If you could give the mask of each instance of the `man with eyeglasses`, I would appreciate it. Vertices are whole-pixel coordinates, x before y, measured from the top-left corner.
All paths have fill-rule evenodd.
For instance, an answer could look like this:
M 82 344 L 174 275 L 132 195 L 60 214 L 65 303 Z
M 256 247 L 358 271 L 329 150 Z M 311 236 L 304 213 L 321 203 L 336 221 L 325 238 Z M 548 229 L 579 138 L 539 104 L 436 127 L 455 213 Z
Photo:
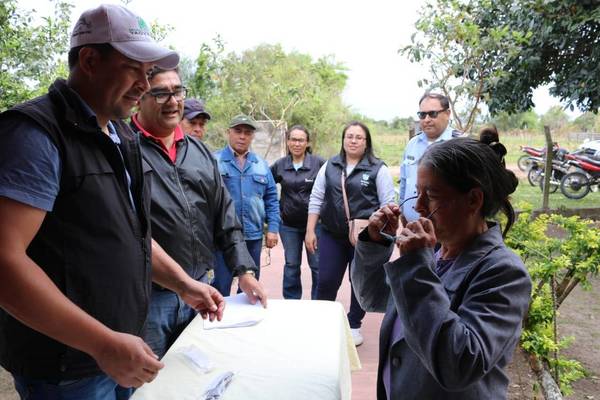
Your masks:
M 246 248 L 241 227 L 237 219 L 233 202 L 223 183 L 216 162 L 209 149 L 199 140 L 192 136 L 184 134 L 179 124 L 183 113 L 186 90 L 182 83 L 177 69 L 169 70 L 154 68 L 149 75 L 150 90 L 139 100 L 139 112 L 132 117 L 131 127 L 139 134 L 143 158 L 152 169 L 151 221 L 153 237 L 185 270 L 194 280 L 209 283 L 208 271 L 215 266 L 214 253 L 216 249 L 222 250 L 233 273 L 240 276 L 240 286 L 254 304 L 258 299 L 266 307 L 266 295 L 263 288 L 254 277 L 257 268 Z M 175 292 L 153 284 L 149 314 L 144 330 L 144 339 L 158 356 L 162 357 L 171 345 L 196 314 Z
M 430 145 L 436 142 L 448 140 L 462 135 L 462 132 L 456 130 L 450 127 L 449 123 L 451 115 L 449 101 L 447 97 L 440 94 L 427 92 L 421 98 L 419 102 L 419 110 L 417 113 L 420 123 L 421 132 L 409 140 L 405 149 L 403 160 L 400 169 L 400 182 L 399 199 L 400 203 L 404 202 L 402 209 L 403 222 L 418 220 L 419 215 L 414 209 L 417 194 L 416 187 L 418 162 Z

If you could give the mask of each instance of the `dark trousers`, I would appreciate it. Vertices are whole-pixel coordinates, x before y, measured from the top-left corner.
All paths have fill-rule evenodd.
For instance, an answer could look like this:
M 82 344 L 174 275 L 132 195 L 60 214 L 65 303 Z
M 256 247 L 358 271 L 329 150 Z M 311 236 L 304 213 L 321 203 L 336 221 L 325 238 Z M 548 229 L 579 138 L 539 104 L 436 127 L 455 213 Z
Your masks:
M 328 300 L 335 301 L 347 267 L 351 264 L 354 256 L 354 248 L 350 243 L 348 238 L 339 238 L 335 237 L 325 229 L 321 229 L 321 234 L 318 242 L 319 256 L 319 274 L 317 294 L 317 300 Z M 354 294 L 351 278 L 351 303 L 348 318 L 349 324 L 352 329 L 360 328 L 365 312 L 360 306 Z
M 230 270 L 226 264 L 222 252 L 219 251 L 215 253 L 216 259 L 216 263 L 214 273 L 214 279 L 211 285 L 219 291 L 224 296 L 229 296 L 231 293 L 231 289 L 233 276 Z M 262 248 L 262 238 L 255 240 L 246 240 L 245 242 L 249 253 L 258 268 L 256 275 L 256 279 L 259 280 L 260 270 L 260 256 Z

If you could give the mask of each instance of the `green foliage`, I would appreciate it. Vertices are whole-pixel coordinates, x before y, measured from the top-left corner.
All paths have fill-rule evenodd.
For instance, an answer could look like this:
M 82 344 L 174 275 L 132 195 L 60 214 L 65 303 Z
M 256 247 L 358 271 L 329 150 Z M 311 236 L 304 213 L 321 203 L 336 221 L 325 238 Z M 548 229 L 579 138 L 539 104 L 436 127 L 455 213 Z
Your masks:
M 507 75 L 504 67 L 512 58 L 518 56 L 521 46 L 528 43 L 532 36 L 531 30 L 499 25 L 483 18 L 494 5 L 496 1 L 488 0 L 440 0 L 435 2 L 428 2 L 420 12 L 420 17 L 416 24 L 417 31 L 412 35 L 412 43 L 399 51 L 412 61 L 429 67 L 430 76 L 417 82 L 426 89 L 440 91 L 450 98 L 455 126 L 462 131 L 469 132 L 480 112 L 480 101 L 487 101 L 490 96 L 490 88 Z
M 342 103 L 341 95 L 347 80 L 344 66 L 338 63 L 331 57 L 324 57 L 314 61 L 309 55 L 296 52 L 286 53 L 280 45 L 270 45 L 264 44 L 238 54 L 232 52 L 225 55 L 223 42 L 218 37 L 212 46 L 202 44 L 191 81 L 185 82 L 195 95 L 204 98 L 213 117 L 211 129 L 217 133 L 208 136 L 208 142 L 217 147 L 222 145 L 226 124 L 233 115 L 243 113 L 253 116 L 256 120 L 268 120 L 276 124 L 284 122 L 289 126 L 296 124 L 304 124 L 311 131 L 311 140 L 320 153 L 326 156 L 332 154 L 339 149 L 339 139 L 342 125 L 349 120 L 350 113 Z
M 533 89 L 542 85 L 551 84 L 550 92 L 572 106 L 576 105 L 583 110 L 596 111 L 600 106 L 600 49 L 597 45 L 600 34 L 600 9 L 597 0 L 497 0 L 490 4 L 487 0 L 481 0 L 480 3 L 488 3 L 488 7 L 479 9 L 475 18 L 481 24 L 498 29 L 506 29 L 519 32 L 534 32 L 534 34 L 521 44 L 519 52 L 510 56 L 502 68 L 500 79 L 490 86 L 488 105 L 491 112 L 505 111 L 512 112 L 528 110 L 533 106 L 532 97 Z
M 586 289 L 590 287 L 589 278 L 598 275 L 600 264 L 600 230 L 593 227 L 592 221 L 582 219 L 577 216 L 570 217 L 543 214 L 532 220 L 530 210 L 526 209 L 519 217 L 508 236 L 506 242 L 524 261 L 531 276 L 533 287 L 529 312 L 525 320 L 521 340 L 523 348 L 537 356 L 551 367 L 558 364 L 561 390 L 567 395 L 570 391 L 572 382 L 584 376 L 584 370 L 579 362 L 562 358 L 554 359 L 554 352 L 567 347 L 572 339 L 566 338 L 555 340 L 553 335 L 554 307 L 558 308 L 576 285 L 580 284 Z M 552 277 L 556 279 L 554 297 L 552 290 Z
M 54 3 L 54 15 L 41 18 L 41 23 L 37 23 L 34 18 L 34 12 L 19 9 L 16 0 L 5 0 L 0 3 L 0 111 L 7 109 L 13 105 L 32 98 L 45 92 L 50 84 L 58 77 L 67 75 L 66 54 L 67 50 L 69 22 L 72 5 L 66 2 L 58 1 Z
M 494 115 L 491 121 L 496 125 L 500 132 L 505 132 L 515 130 L 519 130 L 540 131 L 541 129 L 540 120 L 537 114 L 532 110 L 524 112 L 510 114 L 506 112 L 502 112 Z
M 548 126 L 553 131 L 557 131 L 563 129 L 569 123 L 569 119 L 567 115 L 561 106 L 552 106 L 541 118 L 541 124 L 544 126 Z

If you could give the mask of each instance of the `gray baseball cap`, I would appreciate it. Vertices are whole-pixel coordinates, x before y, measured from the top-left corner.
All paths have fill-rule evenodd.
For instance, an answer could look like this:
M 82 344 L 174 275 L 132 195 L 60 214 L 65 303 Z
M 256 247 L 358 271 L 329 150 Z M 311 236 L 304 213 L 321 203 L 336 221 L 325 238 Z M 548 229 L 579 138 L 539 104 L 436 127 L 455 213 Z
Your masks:
M 123 6 L 108 4 L 103 4 L 96 8 L 85 11 L 78 20 L 71 35 L 70 48 L 91 44 L 97 44 L 108 43 L 124 56 L 136 61 L 154 63 L 161 69 L 173 69 L 179 64 L 179 55 L 174 51 L 160 46 L 152 39 L 149 27 L 144 20 Z
M 255 121 L 249 116 L 240 114 L 240 115 L 235 116 L 231 121 L 228 128 L 232 128 L 241 125 L 246 125 L 251 127 L 255 130 L 259 128 L 258 127 Z

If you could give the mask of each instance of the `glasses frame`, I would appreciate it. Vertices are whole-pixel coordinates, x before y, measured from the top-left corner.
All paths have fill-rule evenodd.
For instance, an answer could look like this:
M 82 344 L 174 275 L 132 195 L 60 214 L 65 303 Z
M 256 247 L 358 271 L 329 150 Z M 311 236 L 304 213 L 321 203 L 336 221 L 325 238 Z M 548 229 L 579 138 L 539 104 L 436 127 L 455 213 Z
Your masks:
M 392 243 L 394 243 L 399 239 L 399 235 L 391 235 L 387 233 L 383 232 L 383 231 L 386 227 L 389 221 L 389 218 L 379 232 L 380 235 L 385 239 Z M 442 204 L 441 204 L 437 207 L 430 213 L 424 218 L 429 219 L 442 207 Z M 403 204 L 410 200 L 416 199 L 420 196 L 416 195 L 406 199 L 399 204 L 399 207 L 402 207 Z
M 448 110 L 448 108 L 445 109 L 429 111 L 419 111 L 418 110 L 417 115 L 420 120 L 424 120 L 428 115 L 431 119 L 436 119 L 439 115 L 439 114 L 444 112 Z
M 154 92 L 151 90 L 146 93 L 153 97 L 157 104 L 163 104 L 168 103 L 172 96 L 173 97 L 174 97 L 177 102 L 179 102 L 184 101 L 187 95 L 187 89 L 184 85 L 181 88 L 176 91 L 171 92 L 163 91 L 158 91 Z M 166 99 L 163 101 L 159 101 L 158 96 L 162 96 L 163 95 L 168 95 Z M 181 98 L 177 97 L 177 91 L 182 91 Z
M 344 136 L 344 140 L 352 141 L 355 140 L 358 142 L 361 142 L 366 140 L 366 135 L 365 137 L 361 136 L 356 136 L 350 135 L 352 136 Z

